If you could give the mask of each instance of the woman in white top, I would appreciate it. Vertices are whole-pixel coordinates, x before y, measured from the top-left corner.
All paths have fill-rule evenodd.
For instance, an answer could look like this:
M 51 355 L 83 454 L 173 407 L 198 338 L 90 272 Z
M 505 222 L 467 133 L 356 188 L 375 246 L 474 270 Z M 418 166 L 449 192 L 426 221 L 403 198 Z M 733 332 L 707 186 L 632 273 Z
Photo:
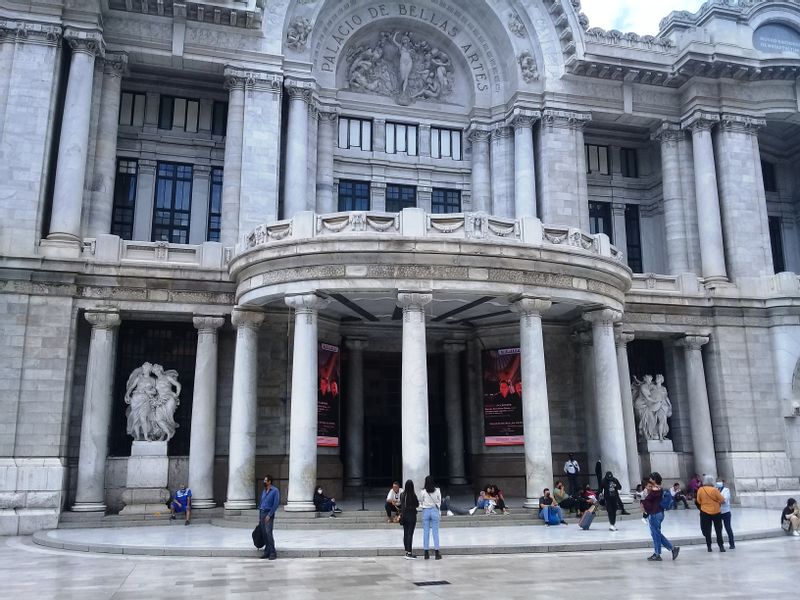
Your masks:
M 440 517 L 441 495 L 440 489 L 436 486 L 431 476 L 429 474 L 425 479 L 424 488 L 419 497 L 423 515 L 423 538 L 424 558 L 429 560 L 429 535 L 432 529 L 433 534 L 435 558 L 437 560 L 441 559 L 439 544 L 439 529 Z

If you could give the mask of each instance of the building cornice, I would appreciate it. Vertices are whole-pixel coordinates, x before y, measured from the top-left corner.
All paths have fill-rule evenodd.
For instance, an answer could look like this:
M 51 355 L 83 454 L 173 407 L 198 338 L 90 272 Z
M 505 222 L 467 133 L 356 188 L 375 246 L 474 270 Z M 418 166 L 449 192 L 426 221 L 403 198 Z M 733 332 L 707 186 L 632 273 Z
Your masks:
M 265 7 L 268 0 L 204 0 L 192 1 L 170 0 L 108 0 L 108 8 L 113 10 L 173 19 L 177 21 L 191 21 L 213 25 L 233 27 L 243 29 L 261 29 Z

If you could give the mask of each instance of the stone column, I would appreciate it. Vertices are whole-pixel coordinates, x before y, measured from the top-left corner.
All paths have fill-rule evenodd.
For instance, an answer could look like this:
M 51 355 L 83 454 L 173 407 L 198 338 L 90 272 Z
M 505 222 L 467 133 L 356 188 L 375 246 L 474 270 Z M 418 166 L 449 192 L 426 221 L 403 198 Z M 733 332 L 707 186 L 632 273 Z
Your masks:
M 464 438 L 462 408 L 461 371 L 461 354 L 466 347 L 463 341 L 445 341 L 443 346 L 445 358 L 445 409 L 447 417 L 447 428 L 449 481 L 451 485 L 465 484 Z
M 425 308 L 432 300 L 432 293 L 408 292 L 399 292 L 397 303 L 403 310 L 402 348 L 401 403 L 403 481 L 411 479 L 420 490 L 425 477 L 430 474 L 429 423 Z
M 490 142 L 491 158 L 491 176 L 492 214 L 499 217 L 514 218 L 514 154 L 511 128 L 502 123 L 492 129 Z
M 111 232 L 117 157 L 117 141 L 122 77 L 127 65 L 127 53 L 106 53 L 103 73 L 101 100 L 96 141 L 92 206 L 88 221 L 87 236 L 93 237 Z
M 334 160 L 334 149 L 337 142 L 337 128 L 338 118 L 336 112 L 319 112 L 319 130 L 317 144 L 317 167 L 316 190 L 316 212 L 321 214 L 337 212 L 337 199 L 334 195 L 333 184 Z
M 619 250 L 623 252 L 627 265 L 627 236 L 625 214 L 626 216 L 626 204 L 614 201 L 611 205 L 612 229 L 611 243 L 616 246 Z
M 5 115 L 12 70 L 15 47 L 15 32 L 9 25 L 4 24 L 0 26 L 0 136 L 2 136 L 5 122 Z
M 213 479 L 215 453 L 218 355 L 218 329 L 225 323 L 222 317 L 200 316 L 193 318 L 194 327 L 198 330 L 195 375 L 193 390 L 189 461 L 189 485 L 193 493 L 192 504 L 194 508 L 214 508 Z
M 687 335 L 679 343 L 684 347 L 691 430 L 692 445 L 694 450 L 695 468 L 696 473 L 716 476 L 718 472 L 709 403 L 701 349 L 709 340 L 709 336 Z
M 592 337 L 591 331 L 575 331 L 573 335 L 573 340 L 579 347 L 581 366 L 582 398 L 582 409 L 585 426 L 584 430 L 586 443 L 587 465 L 581 465 L 582 474 L 591 475 L 594 464 L 599 457 L 598 439 L 594 390 L 594 375 Z
M 481 129 L 472 128 L 468 135 L 468 137 L 472 144 L 472 164 L 471 179 L 472 211 L 492 213 L 490 160 L 489 131 Z
M 692 131 L 696 197 L 702 269 L 702 274 L 707 282 L 727 281 L 718 192 L 716 170 L 711 130 L 719 120 L 719 115 L 698 113 L 682 125 Z
M 63 114 L 53 195 L 52 211 L 48 239 L 78 242 L 81 238 L 81 221 L 84 181 L 88 151 L 95 55 L 102 52 L 103 46 L 102 36 L 98 33 L 82 31 L 70 28 L 65 31 L 65 36 L 72 50 Z
M 152 229 L 153 207 L 156 183 L 156 174 L 157 162 L 149 159 L 142 159 L 138 161 L 137 174 L 136 195 L 133 228 L 133 240 L 150 241 L 152 236 Z
M 283 202 L 283 219 L 293 218 L 297 213 L 307 210 L 307 173 L 308 151 L 308 111 L 312 96 L 312 90 L 309 83 L 286 79 L 285 85 L 289 99 L 287 136 Z
M 84 316 L 92 326 L 86 377 L 81 430 L 76 497 L 72 510 L 79 512 L 104 512 L 106 508 L 105 501 L 105 473 L 112 405 L 112 393 L 114 378 L 115 346 L 116 339 L 115 330 L 120 325 L 120 317 L 116 309 L 87 311 Z
M 533 125 L 536 119 L 535 115 L 522 112 L 513 117 L 512 124 L 514 131 L 514 155 L 515 185 L 514 189 L 515 207 L 515 215 L 517 219 L 524 217 L 537 217 L 533 134 Z
M 700 276 L 702 271 L 696 196 L 694 169 L 693 146 L 692 139 L 685 135 L 678 141 L 679 165 L 681 180 L 682 205 L 686 235 L 686 245 L 690 272 Z
M 318 421 L 317 404 L 318 350 L 317 319 L 318 311 L 329 303 L 329 299 L 324 299 L 311 293 L 285 297 L 286 304 L 295 310 L 295 322 L 293 346 L 289 454 L 289 477 L 286 512 L 315 511 L 312 500 L 317 478 L 317 442 Z
M 630 370 L 627 352 L 627 344 L 634 340 L 634 333 L 617 328 L 615 340 L 616 340 L 617 358 L 625 435 L 625 442 L 628 468 L 629 484 L 634 488 L 641 480 L 641 470 L 638 451 L 636 427 L 632 395 Z
M 220 238 L 221 243 L 227 247 L 235 246 L 240 235 L 247 232 L 239 232 L 239 212 L 241 185 L 242 159 L 242 151 L 244 135 L 244 127 L 245 79 L 243 74 L 230 68 L 225 68 L 225 86 L 229 91 L 224 157 L 224 167 L 222 191 L 222 215 Z
M 766 195 L 764 188 L 758 139 L 758 130 L 766 125 L 765 119 L 741 115 L 723 114 L 717 140 L 718 144 L 717 162 L 719 183 L 721 214 L 726 243 L 725 254 L 727 258 L 730 277 L 735 280 L 743 278 L 764 277 L 774 275 L 767 210 Z
M 208 218 L 209 202 L 211 182 L 211 167 L 207 165 L 195 164 L 192 170 L 191 207 L 189 237 L 189 244 L 201 244 L 207 241 L 208 233 Z
M 660 142 L 661 156 L 662 185 L 667 263 L 667 269 L 670 274 L 678 274 L 690 271 L 688 249 L 686 241 L 687 235 L 683 204 L 682 179 L 680 160 L 680 142 L 686 135 L 679 125 L 670 123 L 663 123 L 661 127 L 653 137 Z
M 255 508 L 255 464 L 257 413 L 258 339 L 258 329 L 264 319 L 264 313 L 247 307 L 234 307 L 230 320 L 237 331 L 234 365 L 229 448 L 229 466 L 227 499 L 224 505 L 225 509 L 242 510 Z
M 544 488 L 553 486 L 553 473 L 550 426 L 541 313 L 551 307 L 551 300 L 524 296 L 512 302 L 512 310 L 520 315 L 520 338 L 522 401 L 524 435 L 526 499 L 523 505 L 527 508 L 535 508 Z
M 363 352 L 368 346 L 367 340 L 360 338 L 348 338 L 344 343 L 349 352 L 348 357 L 348 386 L 346 404 L 345 473 L 347 486 L 363 486 L 365 433 L 364 426 L 365 411 L 364 404 L 364 391 Z
M 584 319 L 592 323 L 595 394 L 600 456 L 604 472 L 611 471 L 620 481 L 625 491 L 630 489 L 623 410 L 613 324 L 621 319 L 621 312 L 610 309 L 596 309 L 584 313 Z

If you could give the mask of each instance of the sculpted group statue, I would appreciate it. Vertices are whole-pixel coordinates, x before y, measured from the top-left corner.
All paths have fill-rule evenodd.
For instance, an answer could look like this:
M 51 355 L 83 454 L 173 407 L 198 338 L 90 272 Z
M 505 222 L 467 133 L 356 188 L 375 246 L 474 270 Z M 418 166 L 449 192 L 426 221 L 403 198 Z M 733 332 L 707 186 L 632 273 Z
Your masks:
M 408 105 L 418 100 L 431 100 L 442 101 L 453 93 L 454 63 L 447 53 L 424 39 L 419 39 L 411 32 L 380 32 L 377 40 L 363 44 L 349 51 L 347 57 L 347 84 L 351 90 L 393 97 L 398 104 Z
M 663 375 L 659 374 L 655 376 L 655 384 L 652 375 L 645 375 L 641 381 L 635 377 L 631 386 L 634 406 L 638 420 L 638 432 L 644 440 L 656 440 L 661 441 L 665 440 L 669 430 L 667 419 L 672 416 L 672 405 L 666 389 L 663 385 L 664 379 Z
M 174 419 L 174 414 L 179 404 L 179 395 L 181 391 L 181 385 L 178 380 L 178 373 L 174 370 L 166 370 L 160 365 L 146 362 L 131 373 L 126 386 L 125 403 L 129 405 L 126 411 L 127 423 L 127 433 L 138 441 L 168 441 L 173 437 L 178 426 Z

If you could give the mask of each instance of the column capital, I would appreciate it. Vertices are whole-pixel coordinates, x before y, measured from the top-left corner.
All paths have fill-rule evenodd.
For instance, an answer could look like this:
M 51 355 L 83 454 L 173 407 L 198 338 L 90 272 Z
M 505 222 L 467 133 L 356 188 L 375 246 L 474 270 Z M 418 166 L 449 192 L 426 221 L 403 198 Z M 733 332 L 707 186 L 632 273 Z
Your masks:
M 335 123 L 338 118 L 338 113 L 327 108 L 320 107 L 318 114 L 318 118 L 320 122 L 326 122 Z
M 225 82 L 226 89 L 243 88 L 247 88 L 279 94 L 281 92 L 283 80 L 282 75 L 278 73 L 239 68 L 232 66 L 226 66 L 224 70 Z
M 293 309 L 298 313 L 306 313 L 320 310 L 326 307 L 331 301 L 329 298 L 323 298 L 312 293 L 293 295 L 285 297 L 285 301 L 286 305 Z
M 97 55 L 103 55 L 105 51 L 105 44 L 101 33 L 94 31 L 88 31 L 69 27 L 64 30 L 64 36 L 73 52 L 78 53 L 84 53 L 93 57 Z
M 118 327 L 121 322 L 121 318 L 117 309 L 89 309 L 84 314 L 84 318 L 91 324 L 93 329 L 112 329 Z
M 625 347 L 634 340 L 635 336 L 634 332 L 629 330 L 622 330 L 623 325 L 620 322 L 615 325 L 615 342 L 618 347 Z
M 7 41 L 11 42 L 15 41 L 20 43 L 24 42 L 54 46 L 59 44 L 62 36 L 62 27 L 57 25 L 17 21 L 5 19 L 0 19 L 0 43 Z
M 687 335 L 677 341 L 677 344 L 680 345 L 689 350 L 699 350 L 710 341 L 710 335 Z
M 492 130 L 485 126 L 472 124 L 467 131 L 467 137 L 471 143 L 489 142 Z
M 591 330 L 585 329 L 586 330 L 575 331 L 571 334 L 571 338 L 574 343 L 580 346 L 585 347 L 591 347 L 593 344 L 593 336 Z
M 199 333 L 215 333 L 224 323 L 224 318 L 215 316 L 193 316 L 193 324 Z
M 253 330 L 257 330 L 263 322 L 265 317 L 264 313 L 261 310 L 247 307 L 234 307 L 234 308 L 231 314 L 231 322 L 237 329 L 244 328 L 248 328 Z
M 622 319 L 622 312 L 618 310 L 607 308 L 602 308 L 598 309 L 594 309 L 583 312 L 583 319 L 593 324 L 597 324 L 612 325 Z
M 366 338 L 361 338 L 353 337 L 351 338 L 346 338 L 344 342 L 345 347 L 350 350 L 359 351 L 363 351 L 368 347 L 369 343 Z
M 284 86 L 290 99 L 298 99 L 310 104 L 311 104 L 316 86 L 313 81 L 296 79 L 297 78 L 286 78 L 284 81 Z
M 501 123 L 496 124 L 491 131 L 491 141 L 509 138 L 513 137 L 513 128 L 504 122 L 499 122 Z
M 526 295 L 521 295 L 510 298 L 511 308 L 512 311 L 522 316 L 539 315 L 550 307 L 552 303 L 550 299 Z
M 544 124 L 551 127 L 555 127 L 575 129 L 582 129 L 587 123 L 591 121 L 591 113 L 566 110 L 546 109 L 542 113 L 542 120 Z
M 685 133 L 680 124 L 675 122 L 663 122 L 655 132 L 651 135 L 651 139 L 666 144 L 676 143 L 684 139 Z
M 140 174 L 145 173 L 154 174 L 158 163 L 156 161 L 148 159 L 140 159 L 138 162 L 137 169 Z
M 461 340 L 444 340 L 442 347 L 444 352 L 448 354 L 458 354 L 466 349 L 466 343 Z
M 413 311 L 422 311 L 425 305 L 429 304 L 432 300 L 432 293 L 428 292 L 413 292 L 399 291 L 397 297 L 397 306 L 403 309 L 404 312 Z
M 766 119 L 747 115 L 723 113 L 721 117 L 721 130 L 756 135 L 760 129 L 766 126 Z
M 124 52 L 106 52 L 104 59 L 104 74 L 112 77 L 121 78 L 126 74 L 128 62 L 128 54 Z
M 506 121 L 507 124 L 515 129 L 524 128 L 531 128 L 535 122 L 541 119 L 542 115 L 541 111 L 518 108 L 515 108 L 509 116 Z
M 696 111 L 682 121 L 681 126 L 683 129 L 687 129 L 693 132 L 709 131 L 720 122 L 720 114 L 701 111 Z

